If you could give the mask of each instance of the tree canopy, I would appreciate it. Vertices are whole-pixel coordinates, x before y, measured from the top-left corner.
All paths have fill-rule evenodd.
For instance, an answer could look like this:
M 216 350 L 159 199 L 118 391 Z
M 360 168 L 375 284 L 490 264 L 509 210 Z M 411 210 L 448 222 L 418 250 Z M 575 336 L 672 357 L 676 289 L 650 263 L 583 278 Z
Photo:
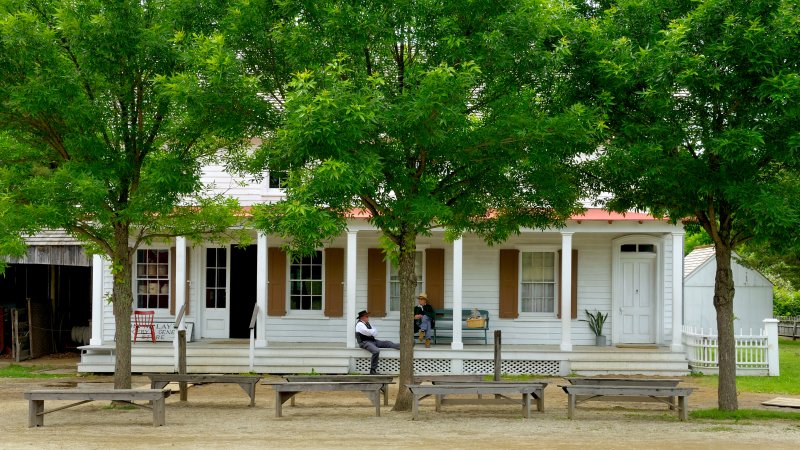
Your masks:
M 563 66 L 571 51 L 566 31 L 575 25 L 576 15 L 562 3 L 546 1 L 438 1 L 378 2 L 312 1 L 275 4 L 250 0 L 239 7 L 237 48 L 250 70 L 262 75 L 262 84 L 283 106 L 282 123 L 260 150 L 257 167 L 287 172 L 286 200 L 254 209 L 259 228 L 288 238 L 294 251 L 312 250 L 344 229 L 353 209 L 368 211 L 371 223 L 383 233 L 386 253 L 399 261 L 401 300 L 401 384 L 411 380 L 413 355 L 411 343 L 415 239 L 437 227 L 446 228 L 451 239 L 466 231 L 477 233 L 490 243 L 500 242 L 523 227 L 555 227 L 581 207 L 582 183 L 577 170 L 580 155 L 594 149 L 601 120 L 594 110 L 572 100 L 570 74 Z M 407 409 L 402 394 L 394 408 Z
M 231 152 L 244 149 L 270 120 L 269 105 L 256 95 L 257 85 L 244 72 L 235 55 L 225 49 L 225 38 L 215 30 L 226 2 L 206 1 L 112 1 L 10 0 L 0 3 L 0 163 L 0 205 L 3 215 L 0 240 L 14 251 L 22 232 L 30 233 L 45 228 L 64 229 L 85 243 L 90 251 L 106 255 L 111 260 L 114 283 L 112 298 L 116 320 L 116 387 L 130 387 L 131 263 L 135 248 L 154 239 L 180 235 L 190 238 L 224 233 L 235 221 L 236 201 L 207 195 L 199 183 L 202 165 L 217 158 L 222 147 Z
M 732 249 L 750 240 L 795 242 L 798 222 L 798 148 L 800 144 L 800 58 L 800 27 L 796 2 L 775 0 L 718 0 L 673 4 L 673 10 L 660 1 L 618 1 L 597 20 L 594 30 L 594 68 L 598 75 L 598 103 L 604 104 L 609 116 L 609 136 L 592 168 L 602 181 L 602 187 L 614 194 L 607 206 L 616 210 L 647 209 L 657 215 L 695 222 L 707 232 L 716 248 L 717 268 L 714 302 L 720 339 L 720 370 L 719 399 L 720 409 L 737 409 L 732 306 L 734 291 L 730 262 Z M 647 11 L 657 11 L 663 14 L 641 14 Z

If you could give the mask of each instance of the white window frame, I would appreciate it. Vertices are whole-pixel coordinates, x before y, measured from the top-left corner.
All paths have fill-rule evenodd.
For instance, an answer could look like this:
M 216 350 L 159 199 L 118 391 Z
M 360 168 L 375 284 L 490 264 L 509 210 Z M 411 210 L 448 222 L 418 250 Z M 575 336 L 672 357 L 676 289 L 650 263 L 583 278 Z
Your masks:
M 142 247 L 137 249 L 135 253 L 134 264 L 134 269 L 132 279 L 132 290 L 134 298 L 132 310 L 154 310 L 157 316 L 169 316 L 172 303 L 172 281 L 171 277 L 172 257 L 170 248 L 146 248 Z M 166 252 L 167 256 L 166 270 L 167 292 L 167 305 L 164 309 L 159 307 L 153 308 L 147 307 L 139 308 L 139 269 L 140 263 L 139 258 L 140 252 L 150 251 Z M 158 282 L 164 280 L 165 278 L 160 277 L 152 279 Z M 140 264 L 147 264 L 146 261 Z M 143 278 L 143 280 L 148 280 L 148 278 Z M 156 295 L 162 295 L 160 293 Z
M 392 281 L 392 265 L 391 261 L 387 260 L 386 278 L 387 276 L 386 285 L 386 307 L 387 315 L 398 316 L 400 311 L 398 302 L 398 310 L 391 310 L 392 302 L 392 298 L 391 294 L 392 290 L 392 283 L 399 282 L 399 281 Z M 426 281 L 425 279 L 427 259 L 426 256 L 427 245 L 423 246 L 417 245 L 416 252 L 421 254 L 422 263 L 421 266 L 421 273 L 422 283 L 419 282 L 419 276 L 418 279 L 415 295 L 419 295 L 421 292 L 425 292 L 425 285 Z
M 286 254 L 286 307 L 287 315 L 296 316 L 319 317 L 323 315 L 325 310 L 325 267 L 326 261 L 324 249 L 316 249 L 316 251 L 320 253 L 322 261 L 321 264 L 321 275 L 320 279 L 321 285 L 321 306 L 319 310 L 313 309 L 306 310 L 300 309 L 293 309 L 291 306 L 291 298 L 292 294 L 291 289 L 291 277 L 292 255 L 289 253 Z
M 518 247 L 519 253 L 518 258 L 518 310 L 520 317 L 557 318 L 558 310 L 559 306 L 558 301 L 560 289 L 560 281 L 561 274 L 559 253 L 560 247 L 552 246 L 527 246 L 523 247 Z M 554 295 L 553 302 L 554 304 L 552 312 L 525 312 L 522 310 L 523 306 L 522 296 L 523 296 L 523 253 L 552 253 L 554 260 Z

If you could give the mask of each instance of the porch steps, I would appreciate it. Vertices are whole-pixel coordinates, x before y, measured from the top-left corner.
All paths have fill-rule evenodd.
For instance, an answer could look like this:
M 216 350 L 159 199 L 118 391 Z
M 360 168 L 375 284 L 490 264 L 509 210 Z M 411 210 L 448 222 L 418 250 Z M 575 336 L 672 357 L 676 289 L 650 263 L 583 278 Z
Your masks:
M 641 375 L 664 376 L 684 376 L 690 373 L 687 360 L 684 353 L 676 353 L 667 351 L 651 352 L 637 352 L 621 351 L 608 353 L 604 352 L 574 352 L 570 358 L 570 371 L 583 376 L 606 375 Z

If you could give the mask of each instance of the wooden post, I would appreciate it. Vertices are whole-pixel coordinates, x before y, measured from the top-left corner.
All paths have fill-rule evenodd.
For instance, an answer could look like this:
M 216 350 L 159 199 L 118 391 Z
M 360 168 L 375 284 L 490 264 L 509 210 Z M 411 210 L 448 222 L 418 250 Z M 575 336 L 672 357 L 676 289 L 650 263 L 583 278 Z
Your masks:
M 800 319 L 796 318 L 795 317 L 793 329 L 792 338 L 793 341 L 797 339 L 798 337 L 798 322 L 800 322 Z
M 501 379 L 501 330 L 495 330 L 494 333 L 494 381 L 500 381 Z
M 178 373 L 184 376 L 187 372 L 186 355 L 186 330 L 178 330 L 178 350 L 179 362 Z M 187 401 L 188 397 L 187 386 L 187 382 L 183 381 L 179 382 L 180 396 L 180 401 Z

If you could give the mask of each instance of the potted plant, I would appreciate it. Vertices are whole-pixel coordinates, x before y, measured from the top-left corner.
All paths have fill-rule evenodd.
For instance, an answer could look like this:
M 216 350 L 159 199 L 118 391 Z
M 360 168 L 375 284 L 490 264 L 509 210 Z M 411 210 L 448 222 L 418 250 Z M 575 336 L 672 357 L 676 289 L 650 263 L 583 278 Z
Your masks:
M 594 333 L 596 337 L 596 346 L 606 346 L 606 337 L 602 334 L 603 330 L 603 326 L 608 316 L 608 313 L 604 314 L 598 311 L 594 314 L 591 313 L 587 310 L 585 310 L 585 314 L 587 315 L 587 319 L 581 319 L 581 321 L 587 322 L 590 328 Z

